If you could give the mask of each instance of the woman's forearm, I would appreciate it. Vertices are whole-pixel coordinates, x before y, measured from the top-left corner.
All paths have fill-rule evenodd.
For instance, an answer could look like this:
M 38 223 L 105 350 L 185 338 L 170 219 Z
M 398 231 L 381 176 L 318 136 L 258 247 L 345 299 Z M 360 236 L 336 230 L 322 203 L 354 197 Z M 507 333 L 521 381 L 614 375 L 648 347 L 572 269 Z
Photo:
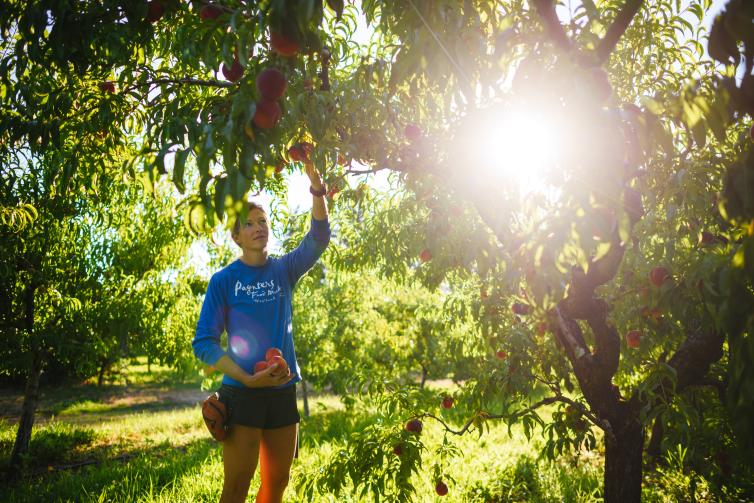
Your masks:
M 320 221 L 325 220 L 328 218 L 327 210 L 325 202 L 324 197 L 320 196 L 313 196 L 312 213 L 313 218 Z
M 294 378 L 295 374 L 288 372 L 281 374 L 275 374 L 278 368 L 277 364 L 272 365 L 252 375 L 245 371 L 228 356 L 224 355 L 214 364 L 215 368 L 247 387 L 252 388 L 279 386 L 286 384 Z
M 251 375 L 245 371 L 227 355 L 223 355 L 214 365 L 219 371 L 237 381 L 245 384 L 249 382 Z
M 304 163 L 305 171 L 310 180 L 311 188 L 317 191 L 325 189 L 325 187 L 318 172 L 311 161 L 307 159 Z M 322 221 L 327 219 L 327 208 L 325 203 L 324 196 L 313 196 L 312 212 L 312 216 L 314 219 Z

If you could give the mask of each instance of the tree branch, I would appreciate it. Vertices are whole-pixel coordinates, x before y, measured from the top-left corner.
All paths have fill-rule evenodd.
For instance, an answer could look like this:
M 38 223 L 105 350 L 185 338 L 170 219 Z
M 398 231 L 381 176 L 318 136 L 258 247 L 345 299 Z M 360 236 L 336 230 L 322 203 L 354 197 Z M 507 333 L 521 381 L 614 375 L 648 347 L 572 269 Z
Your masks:
M 431 418 L 441 423 L 447 432 L 457 435 L 462 435 L 469 432 L 475 420 L 479 417 L 486 419 L 510 419 L 513 421 L 534 411 L 540 407 L 558 402 L 566 403 L 578 409 L 580 414 L 586 418 L 596 426 L 604 431 L 606 436 L 614 439 L 614 433 L 609 422 L 601 419 L 587 409 L 580 403 L 573 400 L 562 395 L 559 394 L 544 398 L 528 407 L 511 414 L 499 414 L 493 415 L 483 411 L 479 412 L 465 423 L 461 429 L 456 430 L 452 428 L 442 419 L 430 413 L 425 413 L 420 416 L 422 418 Z
M 566 51 L 571 51 L 573 47 L 564 29 L 557 16 L 554 0 L 531 0 L 536 9 L 544 25 L 546 31 L 550 39 L 559 47 Z
M 457 435 L 461 435 L 469 431 L 475 420 L 479 417 L 486 419 L 496 419 L 511 418 L 515 419 L 535 410 L 540 407 L 554 403 L 558 401 L 572 402 L 561 395 L 558 395 L 545 398 L 527 408 L 511 414 L 498 414 L 494 415 L 481 411 L 467 421 L 461 429 L 457 430 L 452 428 L 442 419 L 430 413 L 424 413 L 417 417 L 426 417 L 434 419 L 443 425 L 447 432 L 452 433 Z
M 720 359 L 723 355 L 723 345 L 725 337 L 714 331 L 694 332 L 688 334 L 668 363 L 671 367 L 675 369 L 677 374 L 676 389 L 678 393 L 688 386 L 701 382 L 712 364 Z
M 552 324 L 555 328 L 555 335 L 564 347 L 567 354 L 575 369 L 584 365 L 576 363 L 584 358 L 589 356 L 589 352 L 582 334 L 581 329 L 578 324 L 564 313 L 560 303 L 551 314 L 554 319 Z
M 172 84 L 177 84 L 181 85 L 185 84 L 202 86 L 213 87 L 219 87 L 226 88 L 234 86 L 236 84 L 229 82 L 225 82 L 214 79 L 210 80 L 197 79 L 193 78 L 181 78 L 179 79 L 163 78 L 147 81 L 147 85 Z M 138 84 L 127 89 L 131 89 L 140 86 Z
M 361 170 L 349 169 L 344 171 L 344 173 L 349 174 L 362 175 L 367 174 L 371 174 L 376 173 L 384 169 L 390 169 L 392 168 L 379 167 L 375 168 L 366 170 Z M 397 171 L 399 170 L 394 170 Z
M 608 29 L 606 34 L 600 42 L 595 51 L 597 60 L 596 64 L 600 66 L 605 63 L 629 25 L 643 4 L 643 0 L 626 0 L 626 1 L 613 22 Z

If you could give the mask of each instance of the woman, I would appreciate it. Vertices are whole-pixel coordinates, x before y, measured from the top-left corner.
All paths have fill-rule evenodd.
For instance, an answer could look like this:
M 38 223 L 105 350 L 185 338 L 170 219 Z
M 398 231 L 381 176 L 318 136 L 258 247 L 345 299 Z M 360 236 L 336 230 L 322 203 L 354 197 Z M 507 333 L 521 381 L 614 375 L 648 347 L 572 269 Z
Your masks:
M 280 502 L 288 482 L 290 469 L 296 447 L 299 416 L 296 404 L 295 383 L 301 379 L 292 339 L 292 311 L 291 294 L 296 281 L 310 269 L 323 252 L 329 242 L 330 232 L 324 196 L 326 189 L 311 162 L 307 160 L 304 168 L 310 180 L 313 199 L 311 229 L 295 250 L 281 257 L 268 257 L 267 246 L 269 231 L 268 219 L 263 209 L 251 202 L 246 222 L 237 221 L 232 232 L 233 239 L 242 248 L 242 256 L 212 276 L 203 304 L 193 343 L 194 353 L 203 362 L 220 370 L 224 375 L 219 397 L 230 409 L 230 431 L 223 444 L 224 482 L 221 503 L 245 501 L 251 480 L 260 461 L 261 486 L 256 498 L 257 502 Z M 266 351 L 271 347 L 280 348 L 290 371 L 273 365 L 264 370 L 253 373 L 255 363 L 264 360 Z M 224 330 L 228 335 L 228 350 L 220 346 L 220 336 Z

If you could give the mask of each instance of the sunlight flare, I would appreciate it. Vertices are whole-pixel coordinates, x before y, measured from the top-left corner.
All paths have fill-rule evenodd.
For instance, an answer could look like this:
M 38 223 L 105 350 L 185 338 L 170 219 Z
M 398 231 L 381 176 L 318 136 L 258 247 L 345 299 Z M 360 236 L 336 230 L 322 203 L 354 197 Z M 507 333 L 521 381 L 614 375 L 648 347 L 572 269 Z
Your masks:
M 458 148 L 467 154 L 473 166 L 475 175 L 488 180 L 494 185 L 503 185 L 518 192 L 523 196 L 533 193 L 545 193 L 551 191 L 546 181 L 548 171 L 556 164 L 563 147 L 557 119 L 554 114 L 540 111 L 531 107 L 494 107 L 467 119 Z

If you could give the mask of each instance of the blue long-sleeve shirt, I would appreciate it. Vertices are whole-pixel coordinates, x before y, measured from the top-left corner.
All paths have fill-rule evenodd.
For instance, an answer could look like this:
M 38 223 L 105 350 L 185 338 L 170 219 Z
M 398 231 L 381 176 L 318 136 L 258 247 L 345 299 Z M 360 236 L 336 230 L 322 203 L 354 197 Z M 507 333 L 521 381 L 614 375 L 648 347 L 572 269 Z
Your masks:
M 216 273 L 211 277 L 202 307 L 192 344 L 195 355 L 205 364 L 213 365 L 225 354 L 251 375 L 255 363 L 265 359 L 265 352 L 271 347 L 279 348 L 295 377 L 287 386 L 292 385 L 301 380 L 301 372 L 296 359 L 293 341 L 292 310 L 292 290 L 299 278 L 311 268 L 329 243 L 330 229 L 328 220 L 317 220 L 312 217 L 310 230 L 295 250 L 280 257 L 271 256 L 263 266 L 249 266 L 238 259 Z M 243 384 L 225 374 L 222 383 L 243 388 Z M 224 330 L 228 335 L 228 345 L 227 350 L 221 346 L 220 337 Z

